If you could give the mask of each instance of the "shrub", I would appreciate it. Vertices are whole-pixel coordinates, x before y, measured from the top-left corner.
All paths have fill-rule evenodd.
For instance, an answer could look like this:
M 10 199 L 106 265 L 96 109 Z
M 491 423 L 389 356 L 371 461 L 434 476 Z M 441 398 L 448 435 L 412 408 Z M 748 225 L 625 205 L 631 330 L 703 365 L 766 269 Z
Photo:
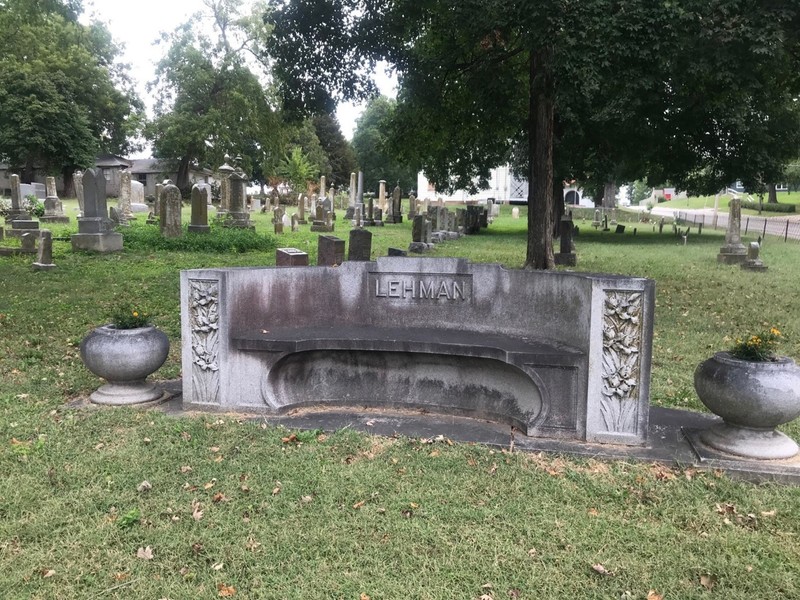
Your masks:
M 273 236 L 265 234 L 259 234 L 250 229 L 232 228 L 226 228 L 212 221 L 210 233 L 204 234 L 188 233 L 185 225 L 183 236 L 175 238 L 169 238 L 162 236 L 158 227 L 153 225 L 139 224 L 133 224 L 122 232 L 124 236 L 125 249 L 146 251 L 159 250 L 194 252 L 225 253 L 231 252 L 240 253 L 251 251 L 272 251 L 278 246 Z
M 743 200 L 740 207 L 753 210 L 761 210 L 765 212 L 796 213 L 796 204 L 780 203 L 769 203 L 765 202 L 761 203 L 747 200 L 748 201 Z

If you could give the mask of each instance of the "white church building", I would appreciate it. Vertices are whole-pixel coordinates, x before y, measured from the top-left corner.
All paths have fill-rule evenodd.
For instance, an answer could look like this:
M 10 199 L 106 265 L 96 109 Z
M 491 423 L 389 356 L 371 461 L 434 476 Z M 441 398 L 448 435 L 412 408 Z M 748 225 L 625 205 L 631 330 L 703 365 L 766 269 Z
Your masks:
M 503 203 L 522 204 L 527 203 L 528 191 L 528 182 L 515 177 L 510 166 L 506 165 L 495 168 L 490 171 L 489 186 L 486 190 L 480 190 L 475 194 L 471 194 L 465 190 L 457 190 L 450 194 L 438 192 L 433 184 L 428 181 L 423 172 L 419 172 L 417 176 L 417 197 L 422 200 L 426 199 L 434 201 L 441 197 L 445 202 L 455 202 L 462 203 L 468 200 L 484 202 L 488 199 L 492 199 L 497 203 Z M 574 187 L 568 187 L 563 191 L 566 204 L 594 206 L 590 201 L 583 202 L 583 191 Z

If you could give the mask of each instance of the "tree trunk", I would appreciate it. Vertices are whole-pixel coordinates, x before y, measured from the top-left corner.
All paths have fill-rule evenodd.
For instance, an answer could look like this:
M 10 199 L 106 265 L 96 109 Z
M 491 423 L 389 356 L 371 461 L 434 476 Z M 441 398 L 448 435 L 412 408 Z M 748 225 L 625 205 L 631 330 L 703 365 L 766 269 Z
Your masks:
M 73 166 L 65 166 L 62 170 L 63 187 L 62 194 L 62 198 L 70 198 L 75 197 L 74 190 L 73 178 L 73 174 L 75 170 Z
M 616 199 L 617 188 L 614 181 L 607 181 L 604 188 L 603 198 L 603 202 L 602 204 L 604 208 L 616 208 L 617 204 Z
M 767 185 L 768 189 L 768 203 L 778 203 L 777 192 L 775 183 L 771 183 Z
M 23 168 L 20 175 L 20 182 L 29 184 L 33 183 L 34 169 L 33 158 L 27 159 Z
M 563 179 L 554 174 L 553 179 L 553 230 L 553 237 L 560 237 L 560 222 L 565 213 L 564 190 Z
M 553 139 L 554 113 L 554 85 L 551 71 L 552 47 L 544 47 L 533 51 L 531 55 L 529 78 L 529 181 L 528 204 L 528 235 L 525 268 L 540 269 L 551 269 L 555 268 L 553 245 Z
M 190 181 L 189 180 L 189 172 L 190 158 L 186 156 L 180 159 L 180 161 L 177 173 L 177 180 L 174 184 L 181 190 L 185 190 L 183 189 L 189 188 Z

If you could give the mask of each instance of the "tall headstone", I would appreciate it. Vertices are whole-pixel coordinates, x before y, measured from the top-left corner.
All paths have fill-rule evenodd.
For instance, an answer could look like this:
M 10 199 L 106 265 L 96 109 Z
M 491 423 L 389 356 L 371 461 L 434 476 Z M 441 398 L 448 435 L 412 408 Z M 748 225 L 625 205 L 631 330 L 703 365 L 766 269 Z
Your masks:
M 391 206 L 389 206 L 389 210 L 384 220 L 388 223 L 403 223 L 402 206 L 402 193 L 399 184 L 393 189 L 392 193 Z
M 349 236 L 348 260 L 353 261 L 369 261 L 371 253 L 372 232 L 364 229 L 351 229 Z
M 123 236 L 113 230 L 113 226 L 108 216 L 106 189 L 106 181 L 105 177 L 100 169 L 88 169 L 83 174 L 82 180 L 84 197 L 83 216 L 78 218 L 78 233 L 71 236 L 71 242 L 73 250 L 89 250 L 104 253 L 113 252 L 122 250 L 123 242 Z
M 359 170 L 358 174 L 357 195 L 357 203 L 363 203 L 363 187 L 364 181 L 363 172 Z M 363 212 L 362 215 L 363 218 Z
M 233 172 L 229 177 L 228 182 L 229 205 L 224 224 L 226 227 L 249 228 L 255 228 L 249 217 L 249 213 L 245 205 L 245 188 L 247 180 L 245 176 L 237 172 Z
M 417 205 L 416 207 L 417 201 L 415 196 L 412 192 L 409 196 L 409 211 L 407 216 L 409 220 L 413 220 L 417 213 Z
M 285 210 L 278 204 L 273 210 L 273 218 L 274 234 L 283 234 L 283 218 L 285 214 Z
M 386 180 L 379 180 L 378 207 L 385 211 L 387 207 L 386 206 Z
M 135 219 L 131 207 L 131 172 L 127 169 L 120 172 L 120 192 L 118 200 L 118 209 L 120 210 L 122 218 L 126 220 Z
M 298 193 L 298 224 L 307 224 L 305 213 L 306 203 L 306 198 L 302 195 Z
M 349 207 L 355 207 L 357 200 L 356 196 L 357 192 L 357 176 L 355 172 L 352 172 L 350 176 L 349 201 Z
M 133 212 L 139 211 L 142 212 L 147 212 L 146 201 L 145 203 L 144 185 L 139 181 L 131 181 L 131 208 Z
M 741 264 L 747 259 L 747 250 L 741 240 L 741 201 L 737 196 L 730 201 L 729 210 L 728 225 L 725 240 L 725 245 L 721 247 L 717 258 L 719 262 L 726 264 Z
M 326 186 L 326 177 L 321 174 L 319 182 L 319 189 L 318 198 L 321 200 L 325 198 L 327 189 Z
M 181 216 L 181 196 L 180 191 L 174 184 L 168 184 L 164 186 L 161 195 L 161 202 L 160 227 L 161 233 L 164 237 L 171 238 L 179 237 L 183 234 Z
M 164 186 L 162 183 L 157 183 L 155 186 L 155 190 L 154 205 L 153 210 L 154 214 L 160 217 L 161 213 L 161 199 Z
M 6 223 L 12 223 L 16 220 L 30 220 L 30 216 L 22 207 L 23 198 L 21 185 L 19 175 L 13 174 L 10 176 L 11 198 L 11 208 L 6 217 Z
M 191 221 L 188 227 L 188 231 L 192 233 L 207 233 L 211 230 L 208 224 L 208 204 L 206 192 L 196 184 L 192 186 L 191 197 Z
M 69 223 L 69 217 L 64 214 L 62 202 L 58 198 L 57 194 L 55 177 L 46 177 L 46 190 L 47 196 L 44 203 L 45 213 L 40 219 L 41 222 L 50 223 Z
M 339 238 L 335 236 L 323 235 L 318 236 L 318 251 L 317 266 L 330 266 L 341 265 L 344 260 L 345 248 L 345 240 Z
M 78 200 L 79 210 L 78 216 L 83 216 L 84 208 L 84 197 L 83 176 L 83 172 L 79 171 L 75 171 L 73 175 L 73 183 L 77 200 Z
M 560 251 L 554 255 L 556 265 L 574 266 L 578 263 L 576 255 L 573 251 L 572 246 L 573 222 L 569 215 L 563 215 L 560 221 Z
M 217 169 L 220 174 L 220 204 L 217 213 L 218 217 L 224 217 L 224 214 L 228 212 L 230 205 L 230 185 L 229 178 L 236 170 L 228 164 L 229 157 L 226 154 L 224 164 Z
M 37 261 L 32 264 L 34 270 L 51 270 L 57 268 L 52 259 L 52 235 L 50 230 L 45 229 L 40 231 L 39 245 Z
M 408 251 L 414 253 L 423 253 L 428 251 L 432 248 L 427 240 L 426 242 L 426 228 L 430 228 L 430 223 L 425 215 L 419 214 L 414 217 L 412 224 L 412 241 L 409 246 Z
M 297 232 L 300 230 L 299 225 L 299 221 L 298 216 L 296 213 L 291 215 L 291 231 L 293 232 Z

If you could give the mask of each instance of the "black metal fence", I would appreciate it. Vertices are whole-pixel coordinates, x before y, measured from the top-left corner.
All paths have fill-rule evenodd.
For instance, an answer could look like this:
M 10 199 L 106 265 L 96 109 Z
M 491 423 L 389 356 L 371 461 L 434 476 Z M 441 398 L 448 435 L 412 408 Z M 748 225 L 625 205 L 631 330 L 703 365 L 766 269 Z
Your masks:
M 793 218 L 766 218 L 758 216 L 742 216 L 741 231 L 743 235 L 751 235 L 764 237 L 768 235 L 781 238 L 786 242 L 790 240 L 800 240 L 800 220 Z M 674 219 L 680 224 L 694 224 L 709 228 L 726 230 L 728 225 L 728 213 L 708 214 L 678 211 Z

